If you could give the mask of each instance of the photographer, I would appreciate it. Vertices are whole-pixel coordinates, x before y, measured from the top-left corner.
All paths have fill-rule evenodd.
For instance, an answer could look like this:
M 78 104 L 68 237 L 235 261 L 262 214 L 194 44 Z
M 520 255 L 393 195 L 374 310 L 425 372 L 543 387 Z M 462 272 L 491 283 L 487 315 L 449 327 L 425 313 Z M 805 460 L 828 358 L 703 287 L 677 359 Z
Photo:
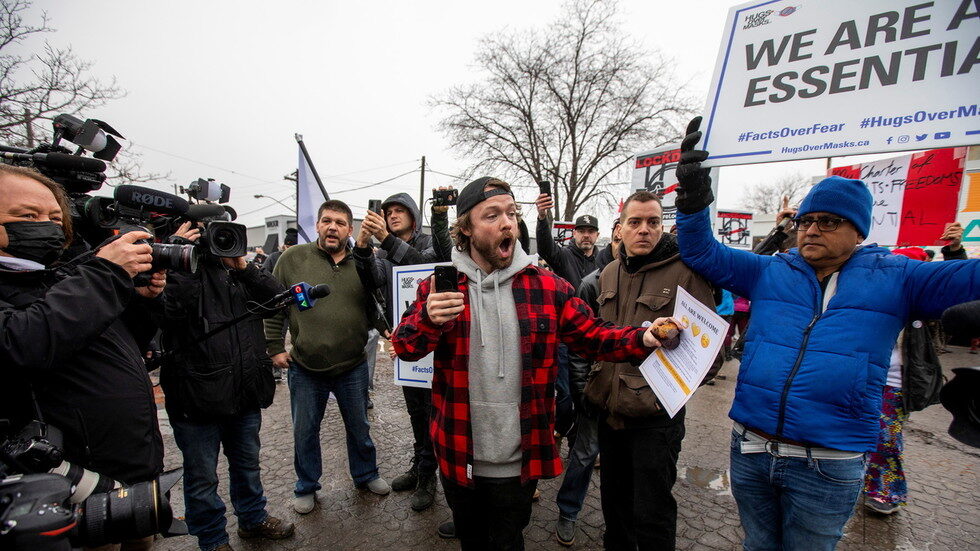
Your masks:
M 126 484 L 152 480 L 162 471 L 163 449 L 152 389 L 140 351 L 152 334 L 152 326 L 133 313 L 146 310 L 144 301 L 160 295 L 165 283 L 164 273 L 155 274 L 148 286 L 134 290 L 132 277 L 151 268 L 151 246 L 136 242 L 150 237 L 148 233 L 136 231 L 124 234 L 82 258 L 55 269 L 49 269 L 73 237 L 66 193 L 58 184 L 31 169 L 0 165 L 0 327 L 3 337 L 0 343 L 0 365 L 4 366 L 4 383 L 0 392 L 0 418 L 9 418 L 17 428 L 38 417 L 64 432 L 64 459 Z M 140 541 L 148 549 L 151 539 Z
M 196 273 L 172 272 L 163 296 L 162 344 L 168 356 L 162 367 L 161 384 L 166 396 L 166 406 L 177 443 L 183 455 L 185 473 L 184 488 L 186 519 L 190 533 L 197 537 L 202 550 L 211 550 L 227 544 L 225 506 L 217 494 L 218 478 L 216 470 L 219 448 L 223 447 L 229 462 L 232 499 L 241 537 L 284 538 L 293 535 L 294 525 L 268 515 L 260 476 L 259 449 L 260 409 L 271 405 L 275 390 L 271 361 L 265 350 L 265 340 L 261 320 L 255 318 L 240 322 L 203 340 L 202 336 L 212 329 L 249 311 L 249 303 L 265 303 L 284 289 L 271 274 L 247 263 L 244 257 L 223 258 L 203 253 Z M 186 221 L 169 240 L 176 244 L 197 243 L 202 231 L 194 224 Z

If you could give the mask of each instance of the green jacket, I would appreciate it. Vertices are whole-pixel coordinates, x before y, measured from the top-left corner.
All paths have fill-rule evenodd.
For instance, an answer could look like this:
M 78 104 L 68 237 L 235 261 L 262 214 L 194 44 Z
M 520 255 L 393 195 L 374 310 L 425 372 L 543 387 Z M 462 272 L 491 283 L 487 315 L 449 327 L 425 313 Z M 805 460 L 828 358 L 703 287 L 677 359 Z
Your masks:
M 282 254 L 272 273 L 285 287 L 303 281 L 311 285 L 328 284 L 332 290 L 329 295 L 318 300 L 314 308 L 301 312 L 293 305 L 264 321 L 267 350 L 270 356 L 284 352 L 284 324 L 287 320 L 293 347 L 290 354 L 293 361 L 303 368 L 333 376 L 340 375 L 366 360 L 364 350 L 367 340 L 367 334 L 374 320 L 368 313 L 373 305 L 363 283 L 371 281 L 370 276 L 364 277 L 371 250 L 350 250 L 341 262 L 335 263 L 332 258 L 314 242 L 291 247 Z

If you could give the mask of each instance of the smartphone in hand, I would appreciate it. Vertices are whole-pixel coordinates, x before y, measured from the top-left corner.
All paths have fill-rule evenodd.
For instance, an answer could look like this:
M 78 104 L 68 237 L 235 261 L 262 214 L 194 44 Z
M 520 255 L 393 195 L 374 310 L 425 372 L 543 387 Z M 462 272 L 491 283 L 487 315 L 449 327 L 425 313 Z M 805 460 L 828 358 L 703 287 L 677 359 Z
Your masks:
M 435 289 L 437 293 L 448 292 L 456 292 L 458 289 L 458 270 L 453 266 L 435 266 Z
M 545 194 L 550 196 L 552 194 L 550 181 L 539 181 L 538 183 L 539 189 L 541 194 Z

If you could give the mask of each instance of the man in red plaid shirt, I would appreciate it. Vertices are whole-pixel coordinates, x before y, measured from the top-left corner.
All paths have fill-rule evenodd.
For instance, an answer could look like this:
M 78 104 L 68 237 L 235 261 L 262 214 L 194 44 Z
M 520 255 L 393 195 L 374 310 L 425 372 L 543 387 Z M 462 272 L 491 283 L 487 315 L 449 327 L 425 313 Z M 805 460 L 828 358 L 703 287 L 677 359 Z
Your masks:
M 420 283 L 417 299 L 403 317 L 391 340 L 400 359 L 417 360 L 435 351 L 432 391 L 433 415 L 430 430 L 446 496 L 463 549 L 524 549 L 522 530 L 529 523 L 532 497 L 539 479 L 557 477 L 563 469 L 554 437 L 556 359 L 559 340 L 583 358 L 619 362 L 641 362 L 659 344 L 651 331 L 670 318 L 657 319 L 649 329 L 615 326 L 597 319 L 567 281 L 532 264 L 517 242 L 517 207 L 508 183 L 492 178 L 482 178 L 468 184 L 459 195 L 453 234 L 457 244 L 451 258 L 459 273 L 456 291 L 430 293 L 433 279 Z

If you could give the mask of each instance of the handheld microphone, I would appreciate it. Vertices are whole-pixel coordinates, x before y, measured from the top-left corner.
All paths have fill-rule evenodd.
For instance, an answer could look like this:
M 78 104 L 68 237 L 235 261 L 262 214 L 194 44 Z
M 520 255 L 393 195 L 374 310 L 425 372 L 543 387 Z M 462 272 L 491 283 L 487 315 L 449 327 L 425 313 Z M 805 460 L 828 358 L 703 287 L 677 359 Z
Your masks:
M 276 305 L 272 308 L 281 308 L 295 303 L 300 311 L 306 310 L 313 307 L 317 299 L 325 297 L 329 295 L 331 291 L 330 285 L 322 284 L 311 286 L 304 282 L 292 284 L 288 290 L 281 293 L 273 298 L 270 302 Z
M 182 215 L 188 212 L 190 204 L 182 198 L 172 194 L 157 190 L 140 186 L 128 185 L 120 185 L 115 189 L 113 197 L 118 203 L 131 208 L 143 208 L 161 214 L 169 214 Z
M 295 303 L 299 311 L 307 310 L 313 307 L 317 299 L 327 296 L 331 291 L 330 287 L 325 284 L 311 286 L 304 282 L 293 284 L 290 289 L 291 299 L 290 303 Z
M 15 160 L 26 160 L 36 165 L 40 164 L 52 169 L 69 171 L 92 172 L 104 172 L 106 169 L 106 164 L 101 160 L 82 156 L 60 153 L 36 153 L 32 154 L 26 153 L 0 152 L 0 158 Z

